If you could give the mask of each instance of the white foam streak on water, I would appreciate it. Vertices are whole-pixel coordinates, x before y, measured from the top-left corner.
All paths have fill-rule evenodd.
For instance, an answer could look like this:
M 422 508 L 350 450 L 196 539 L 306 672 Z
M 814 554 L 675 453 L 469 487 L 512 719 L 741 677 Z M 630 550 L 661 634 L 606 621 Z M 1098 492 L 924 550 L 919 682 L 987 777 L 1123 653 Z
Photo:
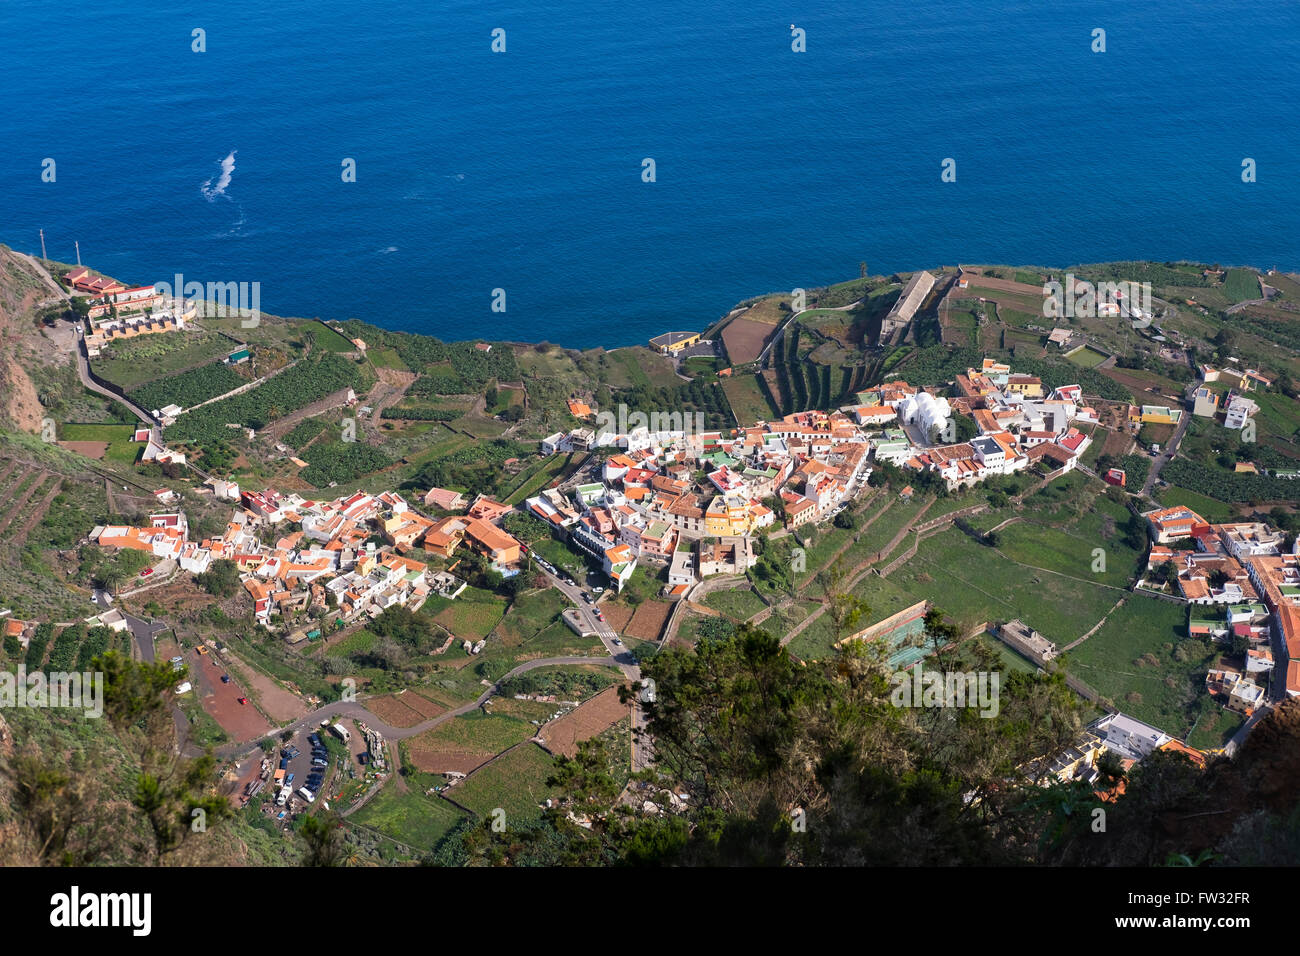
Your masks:
M 235 166 L 235 159 L 236 151 L 232 150 L 221 162 L 221 172 L 214 187 L 213 180 L 209 179 L 202 184 L 201 191 L 207 201 L 212 202 L 218 197 L 223 196 L 230 183 Z

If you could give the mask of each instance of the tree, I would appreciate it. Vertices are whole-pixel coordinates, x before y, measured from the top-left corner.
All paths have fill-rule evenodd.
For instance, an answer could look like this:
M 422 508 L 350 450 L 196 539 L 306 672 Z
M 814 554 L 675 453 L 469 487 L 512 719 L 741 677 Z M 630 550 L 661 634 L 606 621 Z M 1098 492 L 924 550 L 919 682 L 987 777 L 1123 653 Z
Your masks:
M 218 559 L 210 563 L 209 569 L 196 576 L 196 583 L 208 593 L 219 598 L 229 598 L 238 592 L 240 585 L 240 574 L 238 565 L 233 561 L 226 559 Z
M 318 816 L 312 815 L 304 818 L 296 831 L 304 843 L 302 865 L 312 867 L 334 867 L 342 865 L 345 853 L 341 836 L 341 832 L 334 813 L 323 813 Z
M 126 579 L 126 574 L 122 569 L 114 565 L 110 565 L 102 570 L 96 577 L 97 586 L 111 594 L 116 594 L 118 589 Z
M 93 864 L 109 850 L 114 836 L 107 825 L 111 816 L 100 802 L 100 795 L 92 777 L 74 775 L 50 765 L 50 757 L 30 749 L 7 759 L 0 769 L 0 775 L 9 785 L 11 796 L 8 802 L 30 859 L 22 862 L 40 865 L 83 866 Z

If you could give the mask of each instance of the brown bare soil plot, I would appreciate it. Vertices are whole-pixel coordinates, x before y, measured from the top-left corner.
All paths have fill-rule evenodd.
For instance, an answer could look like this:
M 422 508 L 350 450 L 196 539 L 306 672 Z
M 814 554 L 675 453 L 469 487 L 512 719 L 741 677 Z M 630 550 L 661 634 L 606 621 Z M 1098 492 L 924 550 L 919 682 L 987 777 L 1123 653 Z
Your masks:
M 623 633 L 628 636 L 644 640 L 658 640 L 672 611 L 672 605 L 656 601 L 644 601 L 637 608 Z
M 1113 457 L 1121 457 L 1126 454 L 1132 441 L 1132 437 L 1121 432 L 1106 430 L 1104 441 L 1101 452 L 1102 455 L 1109 455 Z M 1101 437 L 1094 434 L 1094 441 Z
M 244 742 L 264 736 L 274 728 L 252 703 L 240 704 L 238 699 L 247 694 L 233 674 L 231 683 L 222 683 L 219 678 L 225 671 L 212 654 L 200 655 L 192 648 L 184 656 L 202 706 L 235 741 Z
M 402 698 L 403 703 L 418 713 L 422 720 L 439 716 L 446 712 L 447 708 L 443 705 L 435 702 L 416 692 L 407 692 Z
M 576 755 L 579 743 L 599 734 L 628 716 L 630 711 L 629 705 L 620 702 L 618 695 L 619 687 L 615 685 L 602 691 L 569 713 L 546 725 L 539 734 L 545 749 L 552 753 L 572 757 Z
M 92 459 L 100 460 L 104 459 L 109 442 L 100 441 L 59 441 L 57 444 L 73 452 Z
M 366 709 L 377 716 L 385 723 L 393 727 L 404 728 L 411 727 L 421 722 L 422 718 L 419 712 L 407 705 L 404 701 L 405 696 L 389 695 L 381 697 L 370 698 L 365 703 Z
M 622 633 L 633 617 L 634 609 L 625 605 L 612 603 L 603 603 L 598 606 L 606 618 L 606 622 L 613 630 Z
M 494 758 L 497 754 L 466 751 L 441 752 L 424 749 L 413 743 L 409 743 L 408 750 L 412 764 L 421 771 L 428 773 L 441 773 L 456 772 L 468 774 Z
M 758 357 L 767 339 L 775 331 L 776 325 L 741 317 L 727 324 L 721 333 L 725 349 L 732 363 L 738 365 L 753 361 Z
M 229 658 L 229 663 L 238 667 L 240 674 L 254 692 L 263 710 L 274 720 L 282 723 L 297 719 L 307 714 L 307 708 L 301 699 L 269 677 L 247 665 L 227 649 L 222 653 Z

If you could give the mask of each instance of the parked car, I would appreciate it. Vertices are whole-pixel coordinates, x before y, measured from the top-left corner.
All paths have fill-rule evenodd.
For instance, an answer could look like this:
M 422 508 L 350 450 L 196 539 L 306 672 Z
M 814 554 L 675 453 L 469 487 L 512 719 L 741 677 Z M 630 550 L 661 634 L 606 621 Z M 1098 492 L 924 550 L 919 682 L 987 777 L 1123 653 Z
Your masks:
M 242 705 L 247 705 L 249 699 L 245 696 L 238 697 L 238 702 Z
M 582 592 L 582 599 L 588 604 L 592 603 L 592 599 L 591 595 L 586 592 Z
M 605 588 L 601 586 L 596 586 L 592 588 L 592 593 L 596 594 L 600 594 L 604 592 Z
M 223 674 L 221 677 L 221 681 L 224 685 L 230 683 L 231 679 L 228 674 Z
M 604 622 L 605 618 L 604 613 L 600 611 L 596 611 L 596 616 L 599 621 Z
M 153 568 L 145 568 L 140 572 L 139 577 L 143 578 L 151 575 L 155 572 Z

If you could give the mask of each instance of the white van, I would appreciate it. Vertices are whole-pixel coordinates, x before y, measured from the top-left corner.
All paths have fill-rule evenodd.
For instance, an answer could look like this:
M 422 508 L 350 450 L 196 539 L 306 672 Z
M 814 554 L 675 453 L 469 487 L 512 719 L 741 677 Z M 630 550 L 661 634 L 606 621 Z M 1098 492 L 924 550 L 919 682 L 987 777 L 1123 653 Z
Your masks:
M 299 795 L 309 803 L 315 802 L 313 793 L 304 786 L 297 791 Z

